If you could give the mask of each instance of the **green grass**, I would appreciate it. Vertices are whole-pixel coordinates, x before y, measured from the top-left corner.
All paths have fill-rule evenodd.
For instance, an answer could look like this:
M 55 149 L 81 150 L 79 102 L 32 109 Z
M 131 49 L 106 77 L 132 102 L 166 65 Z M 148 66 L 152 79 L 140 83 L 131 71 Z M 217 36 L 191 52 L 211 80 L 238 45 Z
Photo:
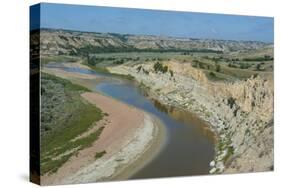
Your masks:
M 234 81 L 246 79 L 256 74 L 266 78 L 270 77 L 272 74 L 273 64 L 272 60 L 264 62 L 247 61 L 243 61 L 243 59 L 248 58 L 245 53 L 240 52 L 236 54 L 236 56 L 231 55 L 228 53 L 219 54 L 213 53 L 207 53 L 192 52 L 188 53 L 178 52 L 161 52 L 147 51 L 141 52 L 134 51 L 130 52 L 100 53 L 94 55 L 97 61 L 94 66 L 87 65 L 99 72 L 104 72 L 108 73 L 106 67 L 111 66 L 117 66 L 116 62 L 122 61 L 123 64 L 137 65 L 141 63 L 152 63 L 156 64 L 157 62 L 162 63 L 160 62 L 177 61 L 183 63 L 192 63 L 192 67 L 203 70 L 208 78 L 213 81 Z M 263 56 L 260 54 L 256 56 L 254 55 L 251 56 L 251 60 L 259 60 Z M 260 70 L 257 71 L 257 64 L 261 63 Z M 134 79 L 129 76 L 125 76 L 126 79 Z M 211 72 L 215 73 L 215 76 L 209 75 Z
M 80 95 L 83 92 L 88 91 L 88 89 L 60 78 L 43 73 L 41 79 L 43 83 L 42 86 L 46 91 L 42 92 L 41 96 L 43 101 L 41 109 L 41 152 L 40 150 L 41 158 L 41 174 L 56 172 L 58 168 L 64 164 L 70 157 L 76 154 L 80 150 L 91 145 L 96 140 L 97 140 L 103 129 L 103 127 L 100 128 L 95 132 L 87 136 L 74 139 L 97 124 L 95 123 L 103 118 L 103 112 L 93 105 L 84 100 Z M 48 126 L 47 130 L 43 127 Z
M 248 58 L 248 53 L 242 52 L 237 53 L 235 57 L 227 53 L 223 54 L 215 54 L 203 56 L 193 56 L 194 60 L 192 60 L 193 64 L 192 63 L 193 67 L 204 70 L 208 78 L 213 79 L 207 74 L 211 71 L 215 73 L 217 78 L 212 80 L 220 80 L 231 81 L 247 79 L 254 75 L 259 75 L 262 77 L 268 77 L 272 75 L 273 67 L 273 62 L 270 55 L 269 61 L 263 61 L 261 62 L 256 60 L 262 60 L 262 54 L 253 54 Z M 219 65 L 220 66 L 219 71 L 216 71 L 216 67 Z M 249 59 L 252 61 L 243 61 Z M 257 66 L 259 66 L 259 70 L 257 70 Z
M 83 60 L 82 64 L 87 66 L 96 71 L 96 72 L 105 73 L 109 73 L 109 72 L 106 67 L 96 66 L 92 65 L 88 63 L 87 64 L 87 60 Z
M 118 77 L 129 80 L 134 80 L 136 79 L 132 76 L 128 74 L 129 75 L 123 75 L 114 73 L 110 73 L 113 75 L 117 77 Z
M 229 139 L 225 139 L 227 140 L 219 140 L 219 141 L 216 147 L 218 148 L 215 148 L 219 151 L 224 151 L 225 149 L 227 153 L 226 154 L 223 158 L 222 160 L 225 162 L 227 162 L 234 153 L 234 148 L 235 147 L 231 146 L 231 140 Z
M 40 60 L 41 64 L 44 65 L 42 64 L 47 64 L 51 62 L 75 62 L 80 58 L 76 57 L 63 55 L 56 55 L 52 56 L 42 56 Z
M 107 69 L 106 67 L 102 66 L 94 66 L 89 64 L 84 61 L 83 64 L 89 67 L 93 70 L 97 72 L 102 73 L 109 74 L 109 75 L 125 79 L 129 80 L 133 80 L 135 79 L 134 77 L 130 75 L 126 75 L 114 73 L 110 73 Z
M 155 64 L 158 60 L 159 62 L 163 61 L 176 60 L 182 62 L 187 61 L 185 62 L 190 62 L 194 59 L 193 55 L 197 56 L 201 56 L 203 54 L 207 54 L 205 53 L 197 53 L 199 52 L 190 53 L 189 55 L 185 55 L 181 52 L 129 52 L 123 53 L 125 52 L 120 52 L 118 53 L 103 53 L 95 54 L 95 56 L 97 60 L 97 66 L 104 67 L 108 66 L 117 65 L 116 62 L 125 61 L 122 63 L 133 63 L 138 64 L 136 63 L 155 62 Z
M 234 148 L 231 146 L 230 145 L 227 149 L 227 153 L 224 158 L 224 162 L 227 162 L 234 153 Z

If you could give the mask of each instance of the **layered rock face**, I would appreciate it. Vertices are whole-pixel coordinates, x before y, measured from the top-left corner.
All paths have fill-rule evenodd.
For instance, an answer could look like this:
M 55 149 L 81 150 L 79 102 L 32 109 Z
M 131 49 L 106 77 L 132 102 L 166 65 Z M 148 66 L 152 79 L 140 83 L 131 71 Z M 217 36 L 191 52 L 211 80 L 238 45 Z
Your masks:
M 218 139 L 216 149 L 216 155 L 214 159 L 210 164 L 211 168 L 210 173 L 229 173 L 240 172 L 265 171 L 273 169 L 273 105 L 274 91 L 273 78 L 252 77 L 246 80 L 231 82 L 216 82 L 210 81 L 200 69 L 193 68 L 190 63 L 180 63 L 179 62 L 163 62 L 171 72 L 162 73 L 160 72 L 156 73 L 153 66 L 153 63 L 149 63 L 133 65 L 128 64 L 109 68 L 110 72 L 134 76 L 141 86 L 149 90 L 150 96 L 168 105 L 179 106 L 187 110 L 195 113 L 203 119 L 209 122 L 211 127 L 218 134 Z
M 97 49 L 104 49 L 100 52 L 105 52 L 105 50 L 114 51 L 148 50 L 210 50 L 222 52 L 225 51 L 231 51 L 250 50 L 263 48 L 269 46 L 270 44 L 261 42 L 247 41 L 233 41 L 223 40 L 201 39 L 181 38 L 160 36 L 153 36 L 120 34 L 108 33 L 85 32 L 61 30 L 49 29 L 42 29 L 40 32 L 40 48 L 42 55 L 57 55 L 61 54 L 70 55 L 81 55 L 80 52 L 96 52 Z

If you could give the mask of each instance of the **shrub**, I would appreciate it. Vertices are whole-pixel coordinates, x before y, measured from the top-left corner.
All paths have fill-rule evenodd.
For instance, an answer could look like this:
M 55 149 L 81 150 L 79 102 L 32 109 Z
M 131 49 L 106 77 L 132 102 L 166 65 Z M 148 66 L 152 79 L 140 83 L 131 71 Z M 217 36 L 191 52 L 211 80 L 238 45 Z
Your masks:
M 165 65 L 162 69 L 162 73 L 166 73 L 168 71 L 168 67 L 166 66 Z
M 169 70 L 171 77 L 173 77 L 173 75 L 174 75 L 172 70 Z
M 121 60 L 116 60 L 112 63 L 117 64 L 120 65 L 118 64 L 123 64 L 124 63 L 124 59 L 119 59 Z
M 235 104 L 235 99 L 233 97 L 229 97 L 227 100 L 227 104 L 230 106 L 231 110 Z
M 197 67 L 197 63 L 192 63 L 192 67 L 196 68 Z
M 257 71 L 261 71 L 261 64 L 260 63 L 256 65 L 256 69 Z
M 256 73 L 252 75 L 253 78 L 257 78 L 258 74 Z
M 220 65 L 216 64 L 216 72 L 220 72 L 221 68 Z
M 237 67 L 234 63 L 230 63 L 229 62 L 228 67 L 237 68 Z
M 41 146 L 40 154 L 41 158 L 40 160 L 45 162 L 41 166 L 41 174 L 56 172 L 58 168 L 66 162 L 71 156 L 76 154 L 78 150 L 88 147 L 95 141 L 97 140 L 103 129 L 102 127 L 89 135 L 71 142 L 68 140 L 72 140 L 97 124 L 94 123 L 102 119 L 103 115 L 102 111 L 91 104 L 85 102 L 80 96 L 81 92 L 90 91 L 86 88 L 72 83 L 71 82 L 55 76 L 44 73 L 41 74 L 41 98 L 42 102 L 41 111 L 41 124 L 40 128 Z M 66 155 L 63 154 L 67 151 L 72 151 Z M 63 157 L 56 157 L 61 155 Z
M 214 72 L 210 72 L 209 75 L 212 77 L 216 77 L 216 74 Z
M 95 159 L 99 159 L 100 158 L 107 153 L 106 152 L 104 149 L 104 151 L 98 152 L 96 153 L 95 158 Z
M 234 149 L 233 146 L 229 146 L 227 149 L 227 153 L 225 157 L 224 158 L 225 163 L 234 153 Z
M 205 69 L 205 67 L 203 63 L 199 61 L 199 68 L 204 69 Z
M 274 60 L 274 58 L 268 55 L 263 56 L 265 57 L 258 57 L 248 58 L 244 58 L 243 61 L 267 61 Z
M 98 62 L 98 60 L 96 60 L 95 56 L 90 57 L 90 56 L 88 53 L 86 57 L 87 57 L 87 62 L 89 65 L 96 66 Z
M 142 69 L 145 74 L 148 75 L 149 73 L 150 72 L 144 69 Z
M 251 65 L 247 63 L 240 63 L 240 69 L 248 69 Z
M 159 72 L 166 73 L 168 71 L 168 67 L 167 66 L 163 66 L 161 63 L 157 62 L 158 63 L 155 63 L 153 67 L 155 72 L 158 73 Z
M 140 71 L 142 68 L 142 66 L 138 66 L 137 68 L 137 72 L 141 72 Z
M 192 66 L 195 67 L 203 69 L 205 68 L 203 63 L 202 62 L 197 60 L 193 60 Z

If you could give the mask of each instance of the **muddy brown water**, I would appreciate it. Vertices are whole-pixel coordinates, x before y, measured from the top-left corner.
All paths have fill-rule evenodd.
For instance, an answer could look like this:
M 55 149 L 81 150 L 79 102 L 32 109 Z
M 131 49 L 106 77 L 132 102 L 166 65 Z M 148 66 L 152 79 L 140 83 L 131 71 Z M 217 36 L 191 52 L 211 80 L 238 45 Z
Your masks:
M 208 129 L 208 125 L 193 114 L 178 108 L 164 105 L 147 97 L 142 90 L 141 90 L 131 81 L 113 77 L 109 74 L 105 74 L 79 68 L 69 68 L 63 67 L 64 70 L 72 72 L 77 72 L 85 74 L 94 74 L 108 79 L 98 84 L 93 84 L 94 89 L 121 101 L 153 114 L 163 122 L 167 130 L 167 139 L 165 145 L 158 155 L 130 178 L 131 179 L 153 178 L 181 176 L 202 175 L 208 174 L 210 169 L 209 164 L 211 160 L 213 160 L 215 152 L 215 135 Z

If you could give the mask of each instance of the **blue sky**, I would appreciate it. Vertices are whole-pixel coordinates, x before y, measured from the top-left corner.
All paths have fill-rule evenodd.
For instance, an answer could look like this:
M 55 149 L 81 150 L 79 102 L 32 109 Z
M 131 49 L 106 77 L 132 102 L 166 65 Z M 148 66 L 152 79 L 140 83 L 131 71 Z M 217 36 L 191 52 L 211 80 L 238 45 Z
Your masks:
M 269 42 L 273 42 L 274 33 L 273 18 L 267 17 L 242 16 L 218 14 L 196 13 L 186 12 L 166 11 L 135 9 L 106 7 L 88 6 L 76 5 L 54 4 L 43 3 L 41 6 L 41 28 L 52 28 L 84 31 L 105 32 L 128 34 L 138 34 L 183 37 L 219 39 L 238 40 L 249 40 Z M 39 26 L 31 25 L 31 30 Z

